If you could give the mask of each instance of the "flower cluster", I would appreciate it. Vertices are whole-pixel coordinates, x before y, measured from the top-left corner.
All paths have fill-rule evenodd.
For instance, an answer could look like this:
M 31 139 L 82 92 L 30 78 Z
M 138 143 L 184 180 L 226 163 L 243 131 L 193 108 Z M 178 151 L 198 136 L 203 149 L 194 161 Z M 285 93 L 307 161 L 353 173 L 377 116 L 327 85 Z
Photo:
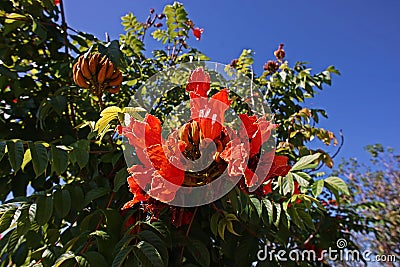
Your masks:
M 271 137 L 271 131 L 278 126 L 270 122 L 263 116 L 259 117 L 255 115 L 243 114 L 238 115 L 241 122 L 241 129 L 234 130 L 225 125 L 225 112 L 231 107 L 228 89 L 223 89 L 208 98 L 211 83 L 210 76 L 201 68 L 196 68 L 191 74 L 186 89 L 190 96 L 191 119 L 164 139 L 161 134 L 162 128 L 161 121 L 155 116 L 147 114 L 143 122 L 131 117 L 129 125 L 119 127 L 119 134 L 124 135 L 135 148 L 140 164 L 128 168 L 130 175 L 128 182 L 130 190 L 135 197 L 122 208 L 128 208 L 141 201 L 147 201 L 150 197 L 166 202 L 172 201 L 181 186 L 194 187 L 207 184 L 216 179 L 225 172 L 231 177 L 242 177 L 243 184 L 248 188 L 267 181 L 266 186 L 270 186 L 269 180 L 274 177 L 286 175 L 290 168 L 287 164 L 287 158 L 283 156 L 275 156 L 274 149 L 265 153 L 260 153 L 262 145 Z M 189 170 L 185 164 L 188 160 L 211 162 L 204 169 L 196 171 Z M 265 188 L 265 194 L 269 189 Z

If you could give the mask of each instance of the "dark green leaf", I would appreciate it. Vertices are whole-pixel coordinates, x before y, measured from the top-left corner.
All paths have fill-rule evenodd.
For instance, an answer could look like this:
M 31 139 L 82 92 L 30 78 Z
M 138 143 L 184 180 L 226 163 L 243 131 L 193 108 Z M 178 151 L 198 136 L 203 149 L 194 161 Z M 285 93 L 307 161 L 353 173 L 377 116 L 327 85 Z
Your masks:
M 191 240 L 188 245 L 187 248 L 190 253 L 200 266 L 205 267 L 211 266 L 210 265 L 210 254 L 208 249 L 206 245 L 204 245 L 201 241 L 197 240 Z
M 141 241 L 135 246 L 133 246 L 133 251 L 136 256 L 142 264 L 143 266 L 156 267 L 163 267 L 164 265 L 161 256 L 155 247 L 149 243 L 145 241 Z
M 1 161 L 5 154 L 6 142 L 2 141 L 0 141 L 0 161 Z
M 126 184 L 127 182 L 127 178 L 129 175 L 125 168 L 124 168 L 117 172 L 114 178 L 114 187 L 113 191 L 116 192 L 120 189 L 120 187 Z
M 39 143 L 35 144 L 31 142 L 29 142 L 29 148 L 31 152 L 31 156 L 34 170 L 37 177 L 45 172 L 46 168 L 47 168 L 48 160 L 47 150 L 45 146 Z
M 85 195 L 85 199 L 83 205 L 83 207 L 86 207 L 90 202 L 103 196 L 109 193 L 109 189 L 108 188 L 100 187 L 101 188 L 96 188 L 91 190 Z
M 68 215 L 69 212 L 71 208 L 71 198 L 68 190 L 61 190 L 63 189 L 56 191 L 54 194 L 54 206 L 56 214 L 60 217 L 63 218 Z
M 20 169 L 23 159 L 24 153 L 24 149 L 23 144 L 21 141 L 17 140 L 15 141 L 9 141 L 5 142 L 7 143 L 8 156 L 11 167 L 15 170 L 13 171 L 16 172 Z
M 68 152 L 62 149 L 55 147 L 57 146 L 52 145 L 51 147 L 52 163 L 51 168 L 52 166 L 52 172 L 54 172 L 58 175 L 59 175 L 63 174 L 66 170 L 68 165 Z
M 129 246 L 119 251 L 117 255 L 115 257 L 112 264 L 112 267 L 119 267 L 123 266 L 123 264 L 128 255 L 130 254 L 134 247 L 133 245 L 131 246 Z
M 53 201 L 51 196 L 39 196 L 36 202 L 37 206 L 36 215 L 36 219 L 39 225 L 43 225 L 47 223 L 50 219 L 53 213 Z
M 160 254 L 165 266 L 168 266 L 168 251 L 165 242 L 156 234 L 151 231 L 147 230 L 144 230 L 139 233 L 140 238 L 143 240 L 148 242 L 156 248 L 159 253 Z
M 108 265 L 106 260 L 103 255 L 96 251 L 89 251 L 84 254 L 84 255 L 88 261 L 90 265 L 90 266 L 99 267 L 107 267 Z

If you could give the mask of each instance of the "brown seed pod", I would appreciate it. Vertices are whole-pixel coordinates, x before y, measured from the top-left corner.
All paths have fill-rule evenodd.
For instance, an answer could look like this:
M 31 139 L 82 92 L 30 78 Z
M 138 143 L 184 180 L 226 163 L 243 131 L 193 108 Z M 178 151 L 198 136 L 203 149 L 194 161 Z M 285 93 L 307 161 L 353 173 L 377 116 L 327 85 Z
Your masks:
M 118 69 L 117 73 L 118 71 L 118 75 L 117 77 L 113 79 L 108 81 L 108 85 L 113 86 L 119 86 L 121 83 L 123 79 L 122 74 Z
M 90 85 L 86 80 L 82 74 L 80 70 L 76 71 L 73 75 L 74 75 L 74 80 L 77 85 L 81 87 L 86 89 L 90 88 Z
M 94 75 L 95 77 L 97 70 L 98 65 L 101 55 L 99 53 L 94 53 L 96 54 L 91 54 L 91 56 L 89 58 L 89 69 L 93 77 Z
M 278 48 L 278 50 L 274 51 L 274 54 L 278 61 L 282 61 L 280 60 L 284 59 L 285 55 L 285 52 L 283 48 L 284 44 L 280 44 Z
M 108 63 L 106 75 L 105 75 L 106 77 L 105 78 L 106 80 L 111 78 L 111 77 L 114 72 L 114 65 L 111 60 L 108 60 L 107 63 Z
M 120 86 L 116 86 L 114 87 L 110 87 L 109 92 L 113 94 L 115 94 L 119 92 L 120 90 Z
M 107 61 L 103 61 L 105 62 L 102 64 L 100 64 L 100 70 L 98 72 L 97 77 L 97 81 L 100 86 L 104 81 L 106 77 L 107 69 L 108 66 Z
M 81 71 L 83 76 L 88 80 L 90 81 L 92 78 L 91 72 L 90 72 L 88 63 L 90 62 L 82 55 L 81 55 L 79 59 L 80 59 L 79 64 L 80 71 Z

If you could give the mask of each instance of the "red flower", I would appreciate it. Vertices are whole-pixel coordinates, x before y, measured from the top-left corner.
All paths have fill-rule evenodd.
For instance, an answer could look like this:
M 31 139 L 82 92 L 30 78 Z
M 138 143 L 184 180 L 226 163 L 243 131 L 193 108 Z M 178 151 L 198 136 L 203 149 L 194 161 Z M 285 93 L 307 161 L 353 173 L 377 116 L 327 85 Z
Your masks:
M 204 74 L 204 70 L 198 67 L 192 74 L 189 80 L 189 84 L 185 89 L 190 92 L 191 118 L 199 123 L 199 126 L 202 134 L 202 138 L 209 138 L 213 140 L 220 135 L 224 127 L 224 113 L 229 107 L 231 103 L 228 98 L 228 93 L 226 89 L 224 89 L 213 95 L 208 101 L 207 94 L 210 87 L 209 77 L 208 74 Z
M 263 194 L 266 195 L 272 192 L 272 180 L 271 180 L 267 182 L 268 183 L 264 185 L 263 188 Z
M 124 208 L 128 208 L 140 201 L 147 199 L 140 187 L 145 188 L 151 184 L 151 195 L 165 201 L 170 201 L 174 198 L 175 194 L 179 187 L 183 183 L 184 177 L 184 170 L 175 166 L 179 166 L 178 150 L 179 152 L 185 147 L 182 143 L 170 138 L 166 141 L 162 140 L 161 133 L 161 123 L 155 116 L 147 114 L 144 123 L 132 118 L 131 119 L 129 126 L 118 129 L 118 131 L 128 138 L 130 144 L 135 147 L 138 158 L 143 165 L 135 165 L 128 169 L 132 176 L 128 178 L 130 190 L 134 195 L 134 199 L 125 204 Z
M 60 3 L 60 0 L 54 0 L 54 4 L 57 5 L 61 4 Z
M 289 159 L 285 156 L 281 156 L 275 155 L 270 169 L 267 176 L 266 175 L 265 181 L 272 178 L 282 176 L 286 176 L 289 171 L 290 171 L 291 167 L 291 166 L 287 164 L 288 160 Z
M 134 198 L 123 205 L 122 210 L 130 208 L 140 201 L 147 201 L 148 199 L 148 197 L 144 192 L 139 186 L 136 182 L 135 178 L 131 176 L 128 179 L 129 189 L 130 187 L 130 192 L 134 194 Z
M 266 181 L 273 177 L 286 175 L 291 167 L 287 165 L 287 158 L 283 156 L 274 156 L 275 150 L 260 154 L 261 146 L 271 137 L 271 131 L 278 126 L 273 124 L 264 117 L 249 116 L 245 114 L 239 115 L 244 127 L 239 130 L 233 130 L 225 125 L 225 112 L 229 109 L 231 104 L 227 89 L 223 89 L 208 98 L 208 92 L 210 88 L 210 76 L 200 67 L 191 72 L 186 89 L 190 96 L 191 120 L 172 133 L 164 140 L 161 135 L 161 123 L 159 119 L 152 115 L 147 114 L 143 122 L 132 118 L 128 126 L 122 126 L 117 128 L 118 133 L 124 135 L 135 148 L 137 156 L 141 164 L 132 166 L 128 170 L 131 175 L 128 180 L 130 190 L 134 196 L 132 200 L 125 204 L 123 208 L 128 208 L 139 202 L 147 201 L 150 196 L 163 202 L 173 201 L 180 186 L 196 186 L 205 184 L 210 182 L 224 172 L 226 168 L 229 176 L 244 177 L 242 181 L 243 186 L 252 187 L 258 182 Z M 184 172 L 183 163 L 187 160 L 183 157 L 193 160 L 213 160 L 217 168 L 205 168 L 194 175 L 190 172 Z M 215 143 L 216 151 L 214 149 L 211 155 L 203 149 L 208 147 L 211 143 Z M 264 195 L 271 191 L 270 181 L 264 188 Z M 273 165 L 269 173 L 268 168 Z M 147 193 L 141 189 L 146 188 Z
M 204 31 L 204 29 L 196 27 L 197 28 L 192 28 L 193 35 L 196 37 L 196 40 L 200 40 L 201 39 L 201 35 Z
M 270 137 L 271 131 L 277 127 L 277 124 L 273 124 L 267 121 L 265 117 L 258 118 L 254 115 L 250 116 L 246 114 L 240 114 L 239 116 L 245 128 L 242 129 L 241 136 L 243 137 L 247 135 L 250 141 L 250 157 L 255 156 L 253 155 L 258 154 L 263 143 L 267 141 Z M 246 132 L 245 134 L 244 129 Z
M 210 76 L 201 68 L 197 68 L 192 72 L 188 81 L 188 85 L 186 87 L 186 91 L 190 92 L 194 92 L 195 94 L 200 96 L 203 97 L 207 97 L 207 92 L 210 88 Z

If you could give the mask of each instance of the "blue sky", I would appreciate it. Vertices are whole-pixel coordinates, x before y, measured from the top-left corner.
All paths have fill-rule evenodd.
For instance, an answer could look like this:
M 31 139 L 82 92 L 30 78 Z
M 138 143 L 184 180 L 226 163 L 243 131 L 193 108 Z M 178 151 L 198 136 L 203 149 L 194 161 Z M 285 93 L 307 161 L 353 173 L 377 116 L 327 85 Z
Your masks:
M 306 104 L 310 107 L 325 108 L 330 119 L 322 122 L 322 126 L 338 134 L 341 128 L 345 136 L 345 144 L 338 157 L 356 157 L 366 161 L 367 155 L 363 149 L 364 145 L 378 143 L 393 147 L 399 154 L 400 144 L 397 138 L 400 134 L 399 116 L 400 112 L 400 93 L 399 72 L 400 54 L 399 50 L 400 36 L 400 1 L 396 0 L 373 1 L 369 0 L 339 0 L 331 1 L 311 0 L 297 1 L 291 0 L 269 1 L 192 1 L 182 1 L 195 25 L 205 29 L 201 41 L 189 40 L 190 44 L 202 51 L 214 61 L 228 63 L 239 55 L 244 48 L 256 51 L 254 69 L 260 72 L 264 63 L 273 57 L 273 52 L 279 43 L 284 43 L 288 61 L 293 64 L 297 61 L 308 61 L 316 72 L 332 64 L 339 69 L 343 75 L 334 77 L 332 87 L 328 87 L 315 98 Z M 67 21 L 71 27 L 94 34 L 104 40 L 104 33 L 108 32 L 112 39 L 117 39 L 123 29 L 120 23 L 120 17 L 131 11 L 143 21 L 151 7 L 160 13 L 164 5 L 174 1 L 153 1 L 149 0 L 123 1 L 90 0 L 80 1 L 65 1 Z M 151 51 L 153 47 L 148 46 L 147 50 Z

